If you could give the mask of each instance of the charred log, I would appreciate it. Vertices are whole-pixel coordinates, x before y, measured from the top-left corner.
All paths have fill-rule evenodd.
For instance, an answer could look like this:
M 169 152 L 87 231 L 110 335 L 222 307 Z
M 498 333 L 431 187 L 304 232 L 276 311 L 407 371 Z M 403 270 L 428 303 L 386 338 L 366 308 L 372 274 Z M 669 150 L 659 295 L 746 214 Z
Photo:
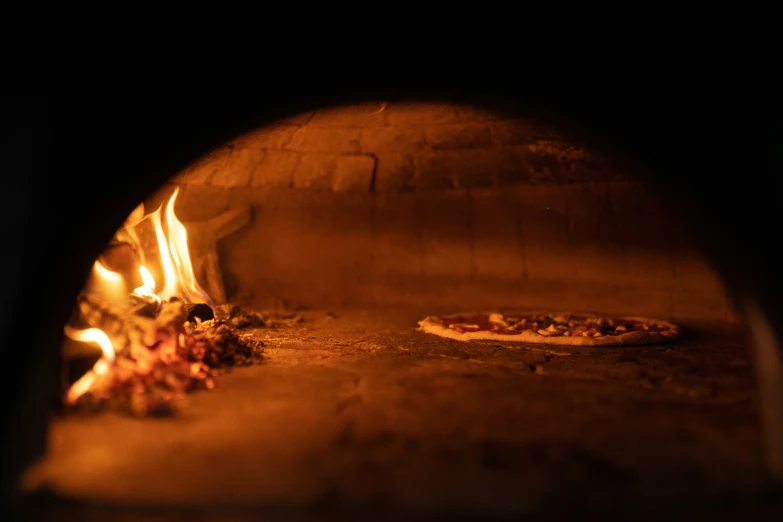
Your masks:
M 212 309 L 209 305 L 203 303 L 199 303 L 186 306 L 187 313 L 186 320 L 191 323 L 196 323 L 198 321 L 204 322 L 216 318 Z

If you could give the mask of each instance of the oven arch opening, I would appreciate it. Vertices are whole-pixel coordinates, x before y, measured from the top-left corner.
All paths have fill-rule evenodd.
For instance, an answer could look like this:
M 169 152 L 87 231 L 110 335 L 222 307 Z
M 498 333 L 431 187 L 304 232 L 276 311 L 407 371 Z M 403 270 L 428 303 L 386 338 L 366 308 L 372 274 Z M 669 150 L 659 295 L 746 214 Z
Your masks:
M 480 192 L 485 189 L 479 188 L 475 189 L 479 192 Z M 324 290 L 324 294 L 328 294 L 329 293 L 327 289 L 325 292 Z M 461 188 L 456 188 L 457 191 L 461 190 Z M 351 196 L 346 196 L 346 200 L 347 199 Z M 377 175 L 377 172 L 374 172 L 375 175 Z M 377 177 L 375 181 L 376 183 L 377 181 Z M 536 196 L 535 200 L 538 196 L 537 194 Z M 473 201 L 475 201 L 474 199 Z M 453 181 L 452 182 L 453 184 Z

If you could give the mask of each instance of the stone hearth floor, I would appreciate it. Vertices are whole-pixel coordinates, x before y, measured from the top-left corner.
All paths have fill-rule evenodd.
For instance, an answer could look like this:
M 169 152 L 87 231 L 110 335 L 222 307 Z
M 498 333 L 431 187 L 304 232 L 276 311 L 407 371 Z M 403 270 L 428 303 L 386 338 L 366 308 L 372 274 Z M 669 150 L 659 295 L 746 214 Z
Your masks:
M 176 508 L 285 513 L 393 513 L 428 516 L 439 513 L 472 513 L 488 517 L 518 514 L 565 513 L 575 510 L 656 510 L 758 491 L 765 485 L 758 403 L 744 335 L 737 325 L 691 324 L 684 338 L 676 344 L 625 348 L 567 348 L 484 341 L 461 343 L 413 331 L 421 311 L 336 311 L 304 311 L 306 320 L 300 327 L 257 331 L 267 344 L 265 364 L 235 369 L 217 378 L 215 390 L 192 393 L 177 418 L 137 419 L 111 414 L 57 417 L 51 425 L 49 455 L 27 473 L 24 489 L 109 509 L 132 505 L 165 510 Z

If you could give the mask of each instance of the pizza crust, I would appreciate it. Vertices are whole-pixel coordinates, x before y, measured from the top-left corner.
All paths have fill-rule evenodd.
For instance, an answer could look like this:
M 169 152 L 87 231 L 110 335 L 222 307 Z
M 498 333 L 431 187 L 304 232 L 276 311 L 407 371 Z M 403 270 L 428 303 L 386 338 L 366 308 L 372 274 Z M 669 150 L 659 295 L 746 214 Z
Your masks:
M 566 336 L 545 336 L 530 330 L 524 331 L 518 334 L 500 334 L 489 331 L 467 332 L 461 333 L 442 325 L 443 319 L 436 316 L 429 316 L 418 323 L 417 331 L 428 333 L 460 341 L 477 340 L 492 340 L 568 346 L 604 346 L 639 345 L 654 344 L 674 341 L 682 335 L 680 327 L 669 322 L 651 318 L 634 316 L 626 316 L 622 317 L 606 316 L 607 318 L 658 324 L 667 326 L 670 330 L 663 332 L 634 331 L 618 335 L 604 335 L 600 337 Z M 490 315 L 486 311 L 477 313 L 451 314 L 449 315 Z M 593 318 L 598 318 L 603 316 L 581 313 L 577 315 Z M 545 312 L 551 315 L 574 315 L 566 313 L 557 313 Z M 538 314 L 543 312 L 526 312 L 518 315 Z

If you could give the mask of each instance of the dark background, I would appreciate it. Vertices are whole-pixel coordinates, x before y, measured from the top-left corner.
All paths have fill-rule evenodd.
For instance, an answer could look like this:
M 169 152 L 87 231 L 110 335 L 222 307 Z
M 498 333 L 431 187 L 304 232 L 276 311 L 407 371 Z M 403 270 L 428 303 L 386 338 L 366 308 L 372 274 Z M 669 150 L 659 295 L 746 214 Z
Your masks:
M 691 231 L 737 295 L 754 294 L 778 327 L 783 324 L 781 275 L 778 266 L 781 128 L 781 82 L 776 74 L 783 57 L 779 51 L 691 52 L 675 49 L 620 55 L 578 52 L 497 63 L 378 63 L 341 57 L 309 61 L 292 56 L 274 65 L 253 53 L 195 51 L 175 38 L 151 41 L 146 35 L 126 40 L 108 30 L 94 36 L 76 31 L 71 36 L 32 19 L 6 20 L 0 123 L 2 174 L 2 295 L 0 299 L 0 417 L 3 421 L 2 485 L 8 495 L 17 472 L 42 450 L 52 384 L 62 327 L 94 258 L 133 207 L 168 178 L 210 148 L 246 130 L 284 116 L 337 103 L 365 100 L 428 99 L 482 104 L 488 108 L 547 120 L 569 136 L 603 149 L 649 182 L 691 226 Z

